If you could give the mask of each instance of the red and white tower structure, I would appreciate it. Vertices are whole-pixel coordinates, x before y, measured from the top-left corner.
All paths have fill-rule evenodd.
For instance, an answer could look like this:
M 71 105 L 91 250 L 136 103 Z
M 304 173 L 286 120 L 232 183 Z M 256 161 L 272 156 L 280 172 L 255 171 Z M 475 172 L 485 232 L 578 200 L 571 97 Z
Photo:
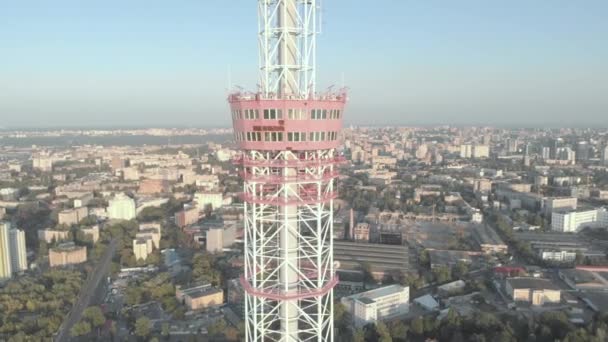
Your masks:
M 333 258 L 333 200 L 336 196 L 337 165 L 342 159 L 336 152 L 346 98 L 345 92 L 316 93 L 315 72 L 316 37 L 318 29 L 317 0 L 259 0 L 260 90 L 252 93 L 237 92 L 229 96 L 236 143 L 243 152 L 239 162 L 244 183 L 243 193 L 245 224 L 245 267 L 241 282 L 245 291 L 246 341 L 333 341 L 333 288 L 338 280 L 335 274 Z

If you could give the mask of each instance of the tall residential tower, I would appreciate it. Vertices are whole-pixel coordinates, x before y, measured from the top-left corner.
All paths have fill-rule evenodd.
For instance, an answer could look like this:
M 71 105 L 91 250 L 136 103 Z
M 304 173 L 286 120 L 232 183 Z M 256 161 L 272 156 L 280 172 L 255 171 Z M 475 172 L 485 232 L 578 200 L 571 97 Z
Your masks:
M 258 0 L 259 21 L 260 90 L 250 93 L 239 92 L 231 94 L 228 99 L 231 109 L 236 143 L 243 153 L 239 161 L 244 182 L 245 250 L 245 268 L 241 282 L 245 291 L 246 341 L 333 341 L 333 288 L 338 281 L 334 271 L 332 235 L 333 227 L 333 200 L 336 196 L 337 165 L 342 159 L 336 152 L 346 98 L 345 92 L 316 93 L 316 37 L 319 25 L 317 0 Z

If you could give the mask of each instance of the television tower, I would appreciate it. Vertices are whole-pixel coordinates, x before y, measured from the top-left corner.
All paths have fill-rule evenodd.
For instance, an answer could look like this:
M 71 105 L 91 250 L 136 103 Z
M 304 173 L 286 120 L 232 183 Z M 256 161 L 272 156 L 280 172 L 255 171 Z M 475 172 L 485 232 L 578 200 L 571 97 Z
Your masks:
M 260 90 L 251 93 L 241 92 L 232 93 L 228 99 L 232 114 L 235 140 L 242 153 L 238 161 L 244 183 L 243 199 L 245 220 L 244 249 L 245 265 L 241 283 L 245 291 L 246 341 L 333 341 L 333 288 L 338 282 L 334 269 L 333 254 L 333 200 L 336 196 L 335 185 L 337 174 L 337 164 L 344 160 L 335 152 L 338 146 L 346 95 L 345 91 L 316 93 L 315 65 L 316 40 L 319 24 L 317 0 L 258 0 Z

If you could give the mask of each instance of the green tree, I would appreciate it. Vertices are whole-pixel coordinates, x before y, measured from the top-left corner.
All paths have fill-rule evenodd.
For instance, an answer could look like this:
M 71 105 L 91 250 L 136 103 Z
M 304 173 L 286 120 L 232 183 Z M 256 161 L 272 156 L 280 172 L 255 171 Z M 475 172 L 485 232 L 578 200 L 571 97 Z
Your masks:
M 363 329 L 359 328 L 357 328 L 354 332 L 353 337 L 353 341 L 356 342 L 365 342 L 365 333 Z
M 440 284 L 447 282 L 452 279 L 451 278 L 450 271 L 448 267 L 446 266 L 440 266 L 434 269 L 433 270 L 433 274 L 436 282 Z
M 86 308 L 83 314 L 84 318 L 88 320 L 91 323 L 93 327 L 98 328 L 104 325 L 106 319 L 100 307 L 96 306 L 93 306 Z
M 170 333 L 170 329 L 169 324 L 170 323 L 164 322 L 161 327 L 161 335 L 165 338 L 169 337 Z
M 420 317 L 418 317 L 411 321 L 410 326 L 411 331 L 416 335 L 420 336 L 423 335 L 424 331 L 424 322 L 422 318 Z
M 151 327 L 151 323 L 150 319 L 144 316 L 137 319 L 135 323 L 135 335 L 143 339 L 147 338 L 150 334 Z
M 407 341 L 408 327 L 403 321 L 392 321 L 394 322 L 390 323 L 389 328 L 390 334 L 394 340 L 399 341 Z
M 89 334 L 91 331 L 91 324 L 87 321 L 80 321 L 74 325 L 70 331 L 71 336 L 76 337 L 83 336 Z

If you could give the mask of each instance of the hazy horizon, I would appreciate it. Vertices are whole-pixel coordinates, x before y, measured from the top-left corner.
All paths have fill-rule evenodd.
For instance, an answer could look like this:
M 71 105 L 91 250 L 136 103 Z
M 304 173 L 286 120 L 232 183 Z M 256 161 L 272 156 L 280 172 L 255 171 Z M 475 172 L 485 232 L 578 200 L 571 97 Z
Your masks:
M 605 127 L 608 110 L 608 49 L 604 39 L 608 36 L 607 1 L 587 1 L 582 5 L 568 1 L 512 1 L 505 3 L 467 1 L 455 3 L 377 0 L 373 5 L 343 0 L 323 1 L 323 31 L 318 40 L 318 91 L 343 82 L 350 88 L 345 125 L 434 125 L 526 127 Z M 230 71 L 231 83 L 253 91 L 257 77 L 256 1 L 242 1 L 240 6 L 225 2 L 187 1 L 177 3 L 158 1 L 91 1 L 59 0 L 52 2 L 36 1 L 5 4 L 1 12 L 0 49 L 0 126 L 7 128 L 115 127 L 230 127 L 230 117 L 226 99 Z

